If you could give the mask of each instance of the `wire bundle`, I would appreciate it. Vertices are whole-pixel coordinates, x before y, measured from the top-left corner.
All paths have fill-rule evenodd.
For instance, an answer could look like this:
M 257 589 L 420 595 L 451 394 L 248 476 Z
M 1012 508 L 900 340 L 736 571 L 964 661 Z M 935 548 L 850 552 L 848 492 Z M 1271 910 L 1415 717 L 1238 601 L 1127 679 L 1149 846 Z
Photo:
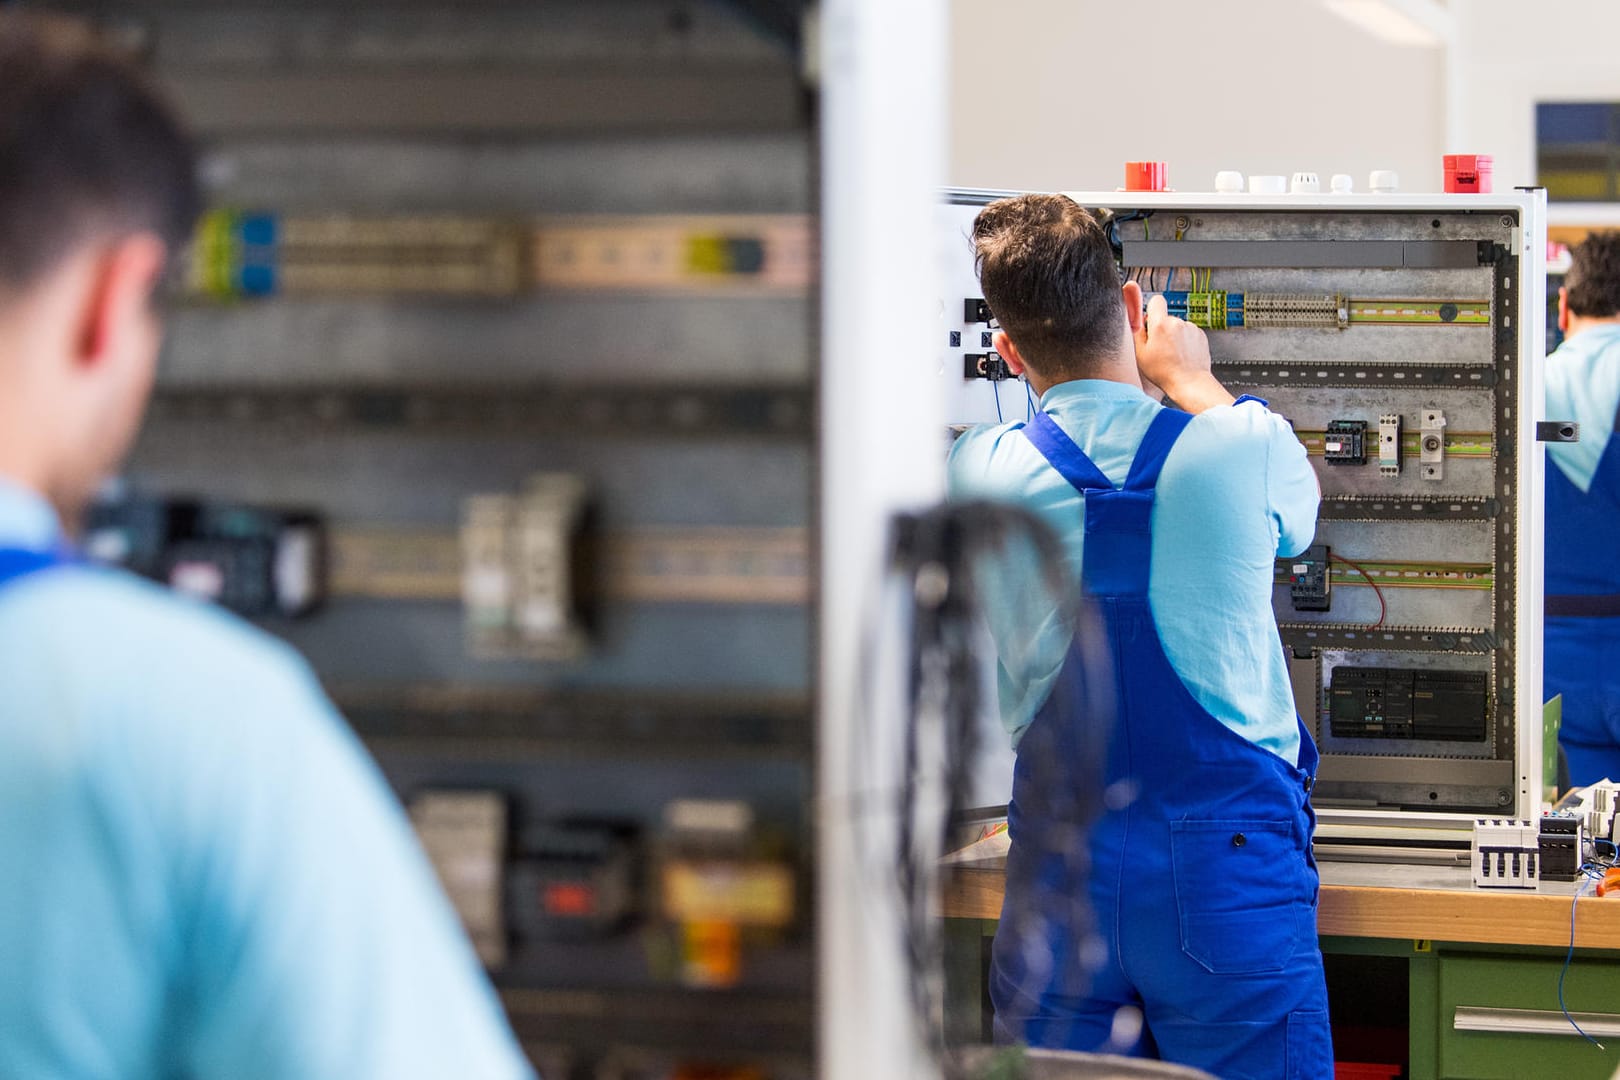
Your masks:
M 1055 534 L 1032 514 L 1008 505 L 978 502 L 943 506 L 897 519 L 892 561 L 908 599 L 910 630 L 906 659 L 906 709 L 895 868 L 904 920 L 905 954 L 910 967 L 915 1017 L 928 1047 L 943 1060 L 943 939 L 938 915 L 939 861 L 947 849 L 953 820 L 970 805 L 972 770 L 980 753 L 979 728 L 986 661 L 981 583 L 997 579 L 1004 566 L 997 561 L 1031 555 L 1060 620 L 1071 629 L 1074 654 L 1084 673 L 1082 699 L 1065 705 L 1086 720 L 1063 746 L 1043 746 L 1039 728 L 1027 732 L 1019 756 L 1033 772 L 1031 826 L 1014 839 L 1032 850 L 1063 853 L 1068 888 L 1061 890 L 1061 911 L 1004 911 L 1003 927 L 1040 935 L 1053 919 L 1089 932 L 1092 922 L 1084 888 L 1090 861 L 1084 838 L 1101 808 L 1102 766 L 1112 722 L 1111 666 L 1098 614 L 1080 599 L 1078 586 L 1067 577 L 1067 558 Z M 1013 881 L 1017 860 L 1009 860 L 1009 896 L 1039 895 L 1032 882 Z
M 1594 844 L 1607 846 L 1610 850 L 1608 859 L 1587 861 L 1580 868 L 1582 880 L 1571 903 L 1570 922 L 1570 941 L 1558 982 L 1558 1001 L 1563 1015 L 1577 1033 L 1601 1051 L 1605 1050 L 1604 1045 L 1584 1031 L 1571 1014 L 1566 1004 L 1564 983 L 1573 959 L 1576 933 L 1576 916 L 1579 900 L 1594 881 L 1602 880 L 1606 872 L 1620 864 L 1614 844 L 1608 841 L 1598 840 Z

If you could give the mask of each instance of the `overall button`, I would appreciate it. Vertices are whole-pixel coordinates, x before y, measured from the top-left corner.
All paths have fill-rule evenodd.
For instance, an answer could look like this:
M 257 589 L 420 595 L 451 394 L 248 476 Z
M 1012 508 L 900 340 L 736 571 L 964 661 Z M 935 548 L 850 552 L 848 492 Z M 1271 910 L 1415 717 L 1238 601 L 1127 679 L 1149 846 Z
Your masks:
M 1247 838 L 1244 833 L 1238 832 L 1232 836 L 1232 844 L 1236 847 L 1243 847 L 1247 842 Z

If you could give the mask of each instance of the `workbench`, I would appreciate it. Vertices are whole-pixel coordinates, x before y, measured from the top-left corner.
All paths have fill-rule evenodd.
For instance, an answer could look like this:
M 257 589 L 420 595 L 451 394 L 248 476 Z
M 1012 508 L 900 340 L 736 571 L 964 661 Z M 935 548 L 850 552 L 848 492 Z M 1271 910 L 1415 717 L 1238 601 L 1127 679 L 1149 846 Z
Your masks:
M 1379 1026 L 1370 1016 L 1400 1025 L 1398 990 L 1404 990 L 1408 1076 L 1414 1080 L 1518 1080 L 1557 1076 L 1561 1080 L 1610 1080 L 1620 1066 L 1620 896 L 1597 898 L 1590 890 L 1576 902 L 1577 883 L 1546 882 L 1534 890 L 1474 889 L 1466 865 L 1418 866 L 1323 861 L 1318 926 L 1329 975 L 1330 1007 L 1340 1041 Z M 949 1026 L 957 1039 L 984 1036 L 984 976 L 988 945 L 1002 906 L 1004 872 L 1000 859 L 951 867 L 943 900 L 948 942 Z M 1585 1030 L 1608 1048 L 1601 1051 L 1574 1031 L 1559 1009 L 1558 982 L 1570 941 L 1573 902 L 1575 954 L 1564 982 L 1565 1003 Z M 1341 1017 L 1356 1018 L 1340 1033 Z

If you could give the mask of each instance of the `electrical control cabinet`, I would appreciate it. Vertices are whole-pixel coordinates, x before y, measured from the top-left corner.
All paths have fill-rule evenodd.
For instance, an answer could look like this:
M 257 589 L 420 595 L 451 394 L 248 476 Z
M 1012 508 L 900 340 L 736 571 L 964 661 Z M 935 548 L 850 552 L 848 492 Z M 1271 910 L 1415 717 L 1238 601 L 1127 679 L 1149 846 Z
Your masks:
M 1211 195 L 1172 193 L 1069 193 L 1079 204 L 1104 216 L 1122 278 L 1164 295 L 1171 312 L 1206 329 L 1216 374 L 1234 395 L 1254 394 L 1291 423 L 1316 472 L 1322 495 L 1314 542 L 1306 552 L 1279 552 L 1273 604 L 1300 714 L 1323 756 L 1314 796 L 1320 815 L 1319 843 L 1386 847 L 1395 838 L 1436 838 L 1465 851 L 1472 822 L 1481 816 L 1535 820 L 1541 791 L 1542 446 L 1535 440 L 1543 406 L 1538 374 L 1545 347 L 1544 194 L 1523 191 L 1496 195 Z M 944 287 L 938 337 L 951 426 L 1024 422 L 1040 405 L 1020 382 L 964 376 L 963 347 L 987 325 L 968 236 L 980 206 L 1009 192 L 949 192 L 937 211 Z
M 482 5 L 451 32 L 439 7 L 358 0 L 342 6 L 47 1 L 91 15 L 116 40 L 131 37 L 206 145 L 208 210 L 169 287 L 165 350 L 150 414 L 130 462 L 131 486 L 96 509 L 84 551 L 258 619 L 302 655 L 403 804 L 538 1073 L 549 1080 L 688 1075 L 804 1080 L 816 1074 L 822 940 L 817 894 L 817 706 L 818 388 L 820 114 L 798 58 L 803 2 L 749 5 L 668 0 Z M 701 79 L 659 57 L 700 56 Z M 692 828 L 694 802 L 726 827 Z M 926 221 L 928 188 L 907 199 Z

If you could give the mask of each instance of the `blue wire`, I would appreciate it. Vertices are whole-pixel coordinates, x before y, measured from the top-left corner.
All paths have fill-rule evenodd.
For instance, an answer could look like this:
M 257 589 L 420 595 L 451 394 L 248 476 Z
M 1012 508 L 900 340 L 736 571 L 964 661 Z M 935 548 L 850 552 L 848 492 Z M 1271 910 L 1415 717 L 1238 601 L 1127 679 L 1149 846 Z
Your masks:
M 1026 421 L 1032 420 L 1035 409 L 1035 404 L 1032 392 L 1026 376 L 1024 382 L 1026 393 Z
M 1601 1051 L 1605 1050 L 1603 1045 L 1584 1031 L 1574 1019 L 1565 1004 L 1564 987 L 1565 978 L 1572 961 L 1575 944 L 1576 910 L 1578 902 L 1592 879 L 1590 866 L 1582 866 L 1582 871 L 1585 879 L 1578 888 L 1571 905 L 1571 926 L 1570 943 L 1558 981 L 1558 1000 L 1563 1014 L 1575 1031 Z
M 992 381 L 992 385 L 995 398 L 998 417 L 998 422 L 1004 422 L 1004 420 L 999 392 L 999 381 Z

